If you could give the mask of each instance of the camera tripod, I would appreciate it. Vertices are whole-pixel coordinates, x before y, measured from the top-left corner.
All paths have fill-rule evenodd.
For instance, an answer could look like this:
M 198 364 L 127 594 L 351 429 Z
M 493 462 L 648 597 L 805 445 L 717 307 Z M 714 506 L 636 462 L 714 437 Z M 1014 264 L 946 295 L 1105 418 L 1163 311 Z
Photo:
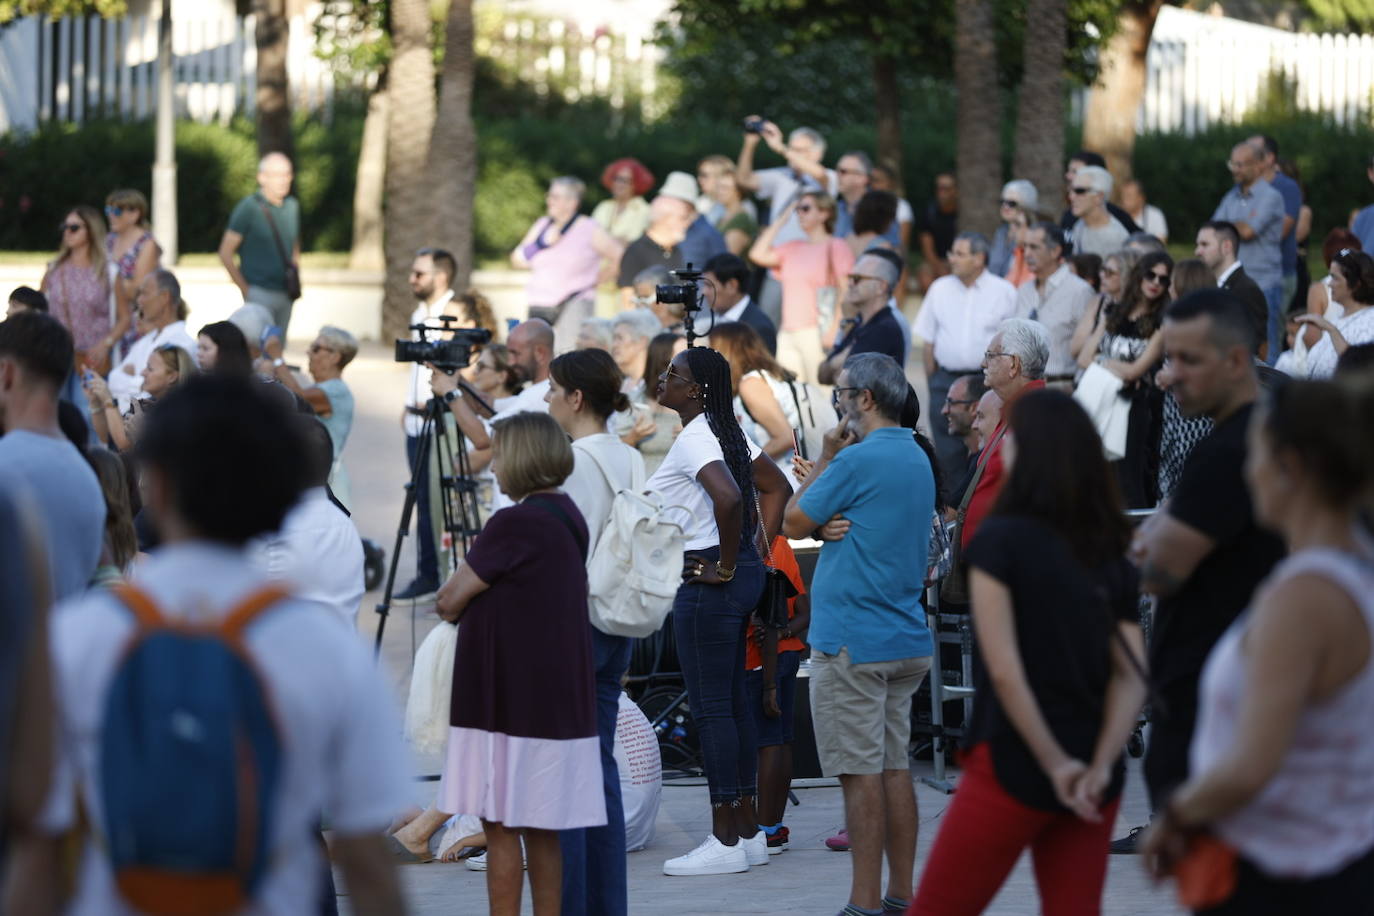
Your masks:
M 426 404 L 416 459 L 409 482 L 405 484 L 405 497 L 381 601 L 375 606 L 379 617 L 373 652 L 379 653 L 390 609 L 403 540 L 407 536 L 421 487 L 429 487 L 430 454 L 436 456 L 439 484 L 439 508 L 442 519 L 442 529 L 449 545 L 450 572 L 456 569 L 461 556 L 466 554 L 472 537 L 480 530 L 477 496 L 477 484 L 472 478 L 465 439 L 460 431 L 448 429 L 447 418 L 449 412 L 441 398 L 430 398 Z M 417 531 L 417 537 L 433 537 L 432 531 Z

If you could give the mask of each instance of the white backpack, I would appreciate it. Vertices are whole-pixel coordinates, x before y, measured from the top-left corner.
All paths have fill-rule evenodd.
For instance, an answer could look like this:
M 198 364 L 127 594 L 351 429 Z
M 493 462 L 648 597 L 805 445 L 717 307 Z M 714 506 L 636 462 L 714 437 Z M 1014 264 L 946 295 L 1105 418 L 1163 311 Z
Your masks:
M 683 561 L 686 538 L 682 525 L 670 519 L 667 513 L 678 507 L 664 507 L 660 493 L 644 490 L 643 467 L 636 462 L 630 488 L 618 488 L 606 466 L 591 449 L 581 451 L 594 462 L 615 494 L 607 522 L 589 557 L 587 569 L 590 621 L 600 631 L 612 636 L 645 637 L 656 633 L 662 626 L 682 582 Z

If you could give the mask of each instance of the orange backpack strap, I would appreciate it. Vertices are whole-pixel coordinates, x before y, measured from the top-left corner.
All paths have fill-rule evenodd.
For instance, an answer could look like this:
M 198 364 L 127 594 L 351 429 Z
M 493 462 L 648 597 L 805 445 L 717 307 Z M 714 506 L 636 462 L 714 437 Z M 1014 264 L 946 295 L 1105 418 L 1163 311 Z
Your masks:
M 166 621 L 146 593 L 127 583 L 122 583 L 112 587 L 111 591 L 125 604 L 134 615 L 142 628 L 148 629 L 165 626 Z
M 267 586 L 251 594 L 236 606 L 225 618 L 220 626 L 220 630 L 225 637 L 231 640 L 239 640 L 243 631 L 259 614 L 286 598 L 289 594 L 287 590 L 279 586 Z

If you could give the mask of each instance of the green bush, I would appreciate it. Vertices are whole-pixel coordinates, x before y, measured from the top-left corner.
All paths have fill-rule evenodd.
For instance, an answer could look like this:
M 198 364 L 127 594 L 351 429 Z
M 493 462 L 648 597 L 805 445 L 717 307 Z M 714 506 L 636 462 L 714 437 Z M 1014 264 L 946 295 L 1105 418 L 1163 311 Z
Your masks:
M 543 210 L 542 192 L 549 179 L 567 173 L 588 182 L 588 208 L 607 196 L 598 179 L 606 163 L 629 154 L 641 159 L 660 181 L 675 168 L 693 173 L 697 159 L 714 152 L 737 156 L 741 136 L 734 113 L 695 112 L 649 124 L 591 100 L 539 116 L 478 114 L 479 178 L 474 210 L 477 254 L 482 258 L 503 258 Z M 1333 226 L 1345 224 L 1350 210 L 1374 198 L 1363 172 L 1374 143 L 1372 127 L 1341 128 L 1316 115 L 1298 114 L 1212 128 L 1194 136 L 1150 134 L 1138 138 L 1134 167 L 1152 202 L 1165 210 L 1174 239 L 1186 240 L 1209 215 L 1231 183 L 1224 164 L 1236 139 L 1261 130 L 1273 134 L 1298 164 L 1314 210 L 1313 239 L 1318 241 Z M 111 189 L 131 186 L 150 193 L 154 130 L 151 123 L 94 122 L 81 126 L 50 124 L 31 134 L 0 136 L 0 250 L 55 250 L 56 226 L 73 203 L 101 204 Z M 256 149 L 252 122 L 239 118 L 227 126 L 182 122 L 177 125 L 178 184 L 181 250 L 189 252 L 214 251 L 234 203 L 254 188 Z M 363 116 L 362 107 L 341 103 L 328 123 L 319 118 L 296 118 L 297 190 L 305 213 L 303 247 L 307 250 L 347 250 L 351 239 L 353 192 Z M 904 172 L 908 197 L 918 211 L 926 204 L 935 173 L 954 166 L 956 106 L 950 89 L 933 84 L 904 111 Z M 859 121 L 827 132 L 829 163 L 847 149 L 874 150 L 875 136 L 866 110 Z M 1004 124 L 1003 173 L 1009 173 L 1011 124 Z M 763 148 L 755 161 L 759 168 L 780 165 L 780 158 Z M 1077 131 L 1070 130 L 1068 148 L 1075 146 Z

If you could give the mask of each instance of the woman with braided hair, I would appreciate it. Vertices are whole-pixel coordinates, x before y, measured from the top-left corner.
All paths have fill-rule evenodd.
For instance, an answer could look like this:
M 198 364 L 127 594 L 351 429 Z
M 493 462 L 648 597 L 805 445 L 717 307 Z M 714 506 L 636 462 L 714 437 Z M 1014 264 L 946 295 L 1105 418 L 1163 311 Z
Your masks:
M 683 429 L 646 487 L 662 493 L 665 505 L 682 506 L 690 510 L 683 577 L 673 608 L 672 621 L 692 715 L 699 731 L 712 809 L 712 834 L 691 853 L 664 862 L 664 874 L 678 876 L 737 873 L 768 862 L 766 839 L 757 826 L 753 800 L 757 792 L 757 751 L 753 717 L 746 698 L 744 671 L 745 641 L 748 622 L 763 591 L 764 573 L 758 546 L 761 527 L 769 543 L 778 530 L 790 487 L 773 461 L 745 437 L 735 417 L 729 363 L 717 351 L 693 346 L 674 357 L 657 381 L 656 400 L 679 414 Z

